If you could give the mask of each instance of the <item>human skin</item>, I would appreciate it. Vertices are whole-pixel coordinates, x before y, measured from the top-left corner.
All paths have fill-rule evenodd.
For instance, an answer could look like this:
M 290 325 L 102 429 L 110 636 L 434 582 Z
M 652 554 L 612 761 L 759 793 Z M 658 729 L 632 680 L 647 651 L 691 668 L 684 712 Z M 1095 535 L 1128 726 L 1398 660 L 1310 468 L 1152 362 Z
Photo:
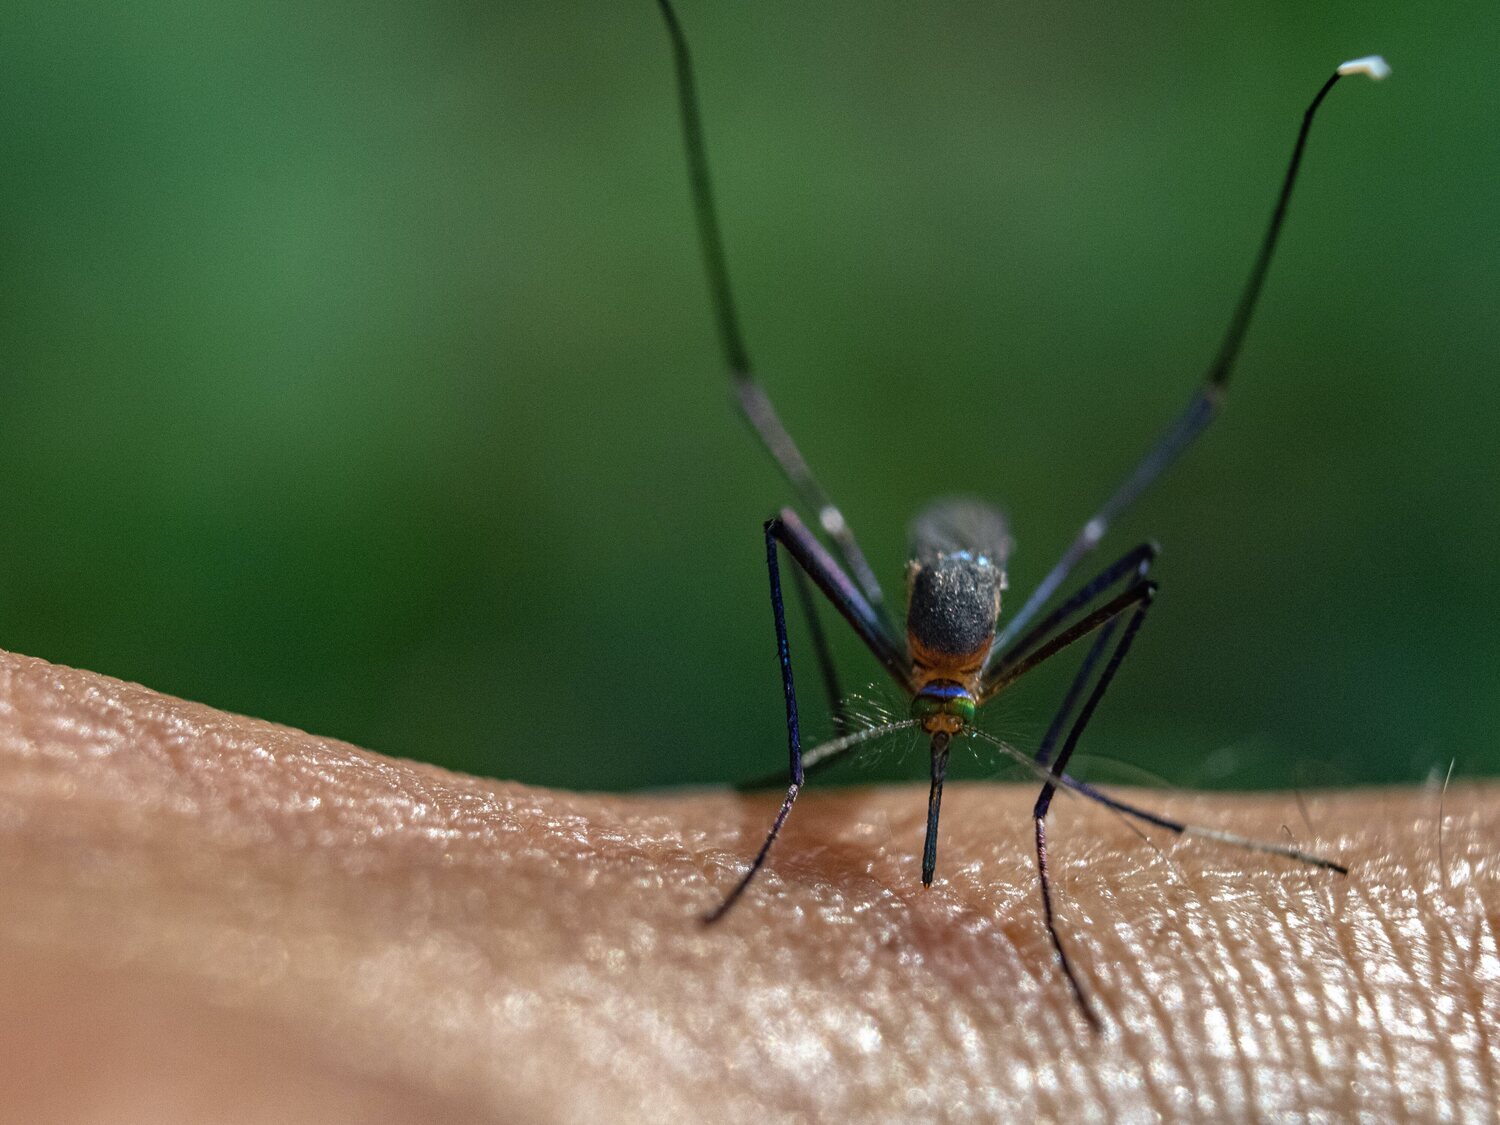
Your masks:
M 1453 785 L 1442 801 L 1429 789 L 1304 794 L 1305 818 L 1291 795 L 1135 794 L 1175 816 L 1331 852 L 1352 866 L 1348 877 L 1197 841 L 1143 840 L 1112 813 L 1059 797 L 1051 837 L 1062 929 L 1106 1025 L 1092 1034 L 1070 998 L 1041 925 L 1030 846 L 1031 786 L 953 785 L 946 802 L 937 881 L 925 891 L 917 880 L 926 786 L 809 791 L 800 801 L 763 877 L 720 925 L 700 924 L 752 855 L 779 796 L 714 792 L 637 796 L 562 793 L 453 774 L 22 657 L 0 655 L 0 1118 L 30 1122 L 280 1122 L 950 1120 L 1493 1120 L 1500 1102 L 1500 962 L 1496 942 L 1500 785 Z

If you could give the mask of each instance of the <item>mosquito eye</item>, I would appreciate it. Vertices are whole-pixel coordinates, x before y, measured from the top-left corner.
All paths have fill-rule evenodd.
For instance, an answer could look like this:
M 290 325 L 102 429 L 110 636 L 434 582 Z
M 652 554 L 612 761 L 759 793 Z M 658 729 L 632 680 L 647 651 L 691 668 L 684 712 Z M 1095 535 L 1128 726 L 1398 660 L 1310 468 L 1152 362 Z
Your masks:
M 972 722 L 976 709 L 976 704 L 973 698 L 966 694 L 944 697 L 922 694 L 913 697 L 910 713 L 913 719 L 921 720 L 940 714 L 944 714 L 956 717 L 965 723 Z
M 910 711 L 911 717 L 915 719 L 924 719 L 939 713 L 944 710 L 944 701 L 925 695 L 919 694 L 913 698 Z

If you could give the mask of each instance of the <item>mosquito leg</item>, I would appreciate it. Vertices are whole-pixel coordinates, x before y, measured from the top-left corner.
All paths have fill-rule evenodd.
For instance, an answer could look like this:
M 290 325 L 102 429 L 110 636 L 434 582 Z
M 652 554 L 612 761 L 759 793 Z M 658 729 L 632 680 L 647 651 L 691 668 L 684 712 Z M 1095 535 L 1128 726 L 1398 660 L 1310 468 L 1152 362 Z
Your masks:
M 1061 750 L 1051 764 L 1050 774 L 1034 809 L 1034 816 L 1040 818 L 1046 815 L 1059 781 L 1082 735 L 1125 657 L 1128 653 L 1153 601 L 1156 587 L 1151 583 L 1141 583 L 1127 592 L 1135 597 L 1136 605 L 1114 650 L 1072 726 Z
M 859 728 L 848 734 L 803 751 L 804 779 L 811 778 L 823 767 L 866 748 L 872 740 L 902 731 L 913 730 L 921 724 L 918 719 L 906 718 Z M 784 783 L 783 774 L 778 774 L 735 784 L 735 791 L 754 792 L 778 787 Z M 1071 785 L 1071 780 L 1064 783 Z
M 704 924 L 712 924 L 720 920 L 737 902 L 761 868 L 795 801 L 802 785 L 798 782 L 790 785 L 769 833 L 747 871 L 723 901 L 703 918 Z
M 708 164 L 699 99 L 690 52 L 681 25 L 669 0 L 658 2 L 671 41 L 691 192 L 712 305 L 725 362 L 731 375 L 735 397 L 741 411 L 802 502 L 834 544 L 845 568 L 853 577 L 876 618 L 889 634 L 895 630 L 885 609 L 882 591 L 845 517 L 822 488 L 755 377 L 736 310 Z
M 1186 824 L 1118 800 L 1066 774 L 1064 770 L 1084 731 L 1130 648 L 1150 606 L 1155 586 L 1144 582 L 1131 590 L 1139 592 L 1139 601 L 1101 675 L 1072 726 L 1060 752 L 1051 763 L 1047 779 L 1033 809 L 1038 876 L 1045 925 L 1062 970 L 1082 1014 L 1096 1032 L 1102 1026 L 1070 960 L 1058 929 L 1051 893 L 1046 832 L 1046 819 L 1052 800 L 1060 784 L 1117 811 L 1181 835 L 1194 836 L 1285 857 L 1347 875 L 1346 866 L 1293 847 L 1259 841 L 1211 829 Z M 1072 710 L 1116 624 L 1118 616 L 1100 627 L 1099 637 L 1095 640 L 1036 757 L 1037 764 L 1045 766 L 1059 730 Z
M 1063 786 L 1102 805 L 1126 815 L 1186 837 L 1204 839 L 1252 851 L 1278 856 L 1343 875 L 1349 875 L 1349 868 L 1344 864 L 1289 845 L 1246 837 L 1203 826 L 1178 821 L 1117 799 L 1076 778 L 1063 774 L 1058 778 Z
M 831 746 L 838 747 L 849 730 L 849 719 L 827 635 L 817 614 L 813 593 L 804 571 L 798 566 L 791 571 L 805 615 L 810 636 L 827 695 L 834 737 Z M 804 773 L 811 775 L 859 747 L 855 743 L 818 756 L 815 748 L 812 758 L 804 754 Z M 757 791 L 781 785 L 783 774 L 776 772 L 735 784 L 739 791 Z
M 1155 543 L 1145 543 L 1131 550 L 1093 578 L 993 662 L 982 676 L 980 702 L 986 701 L 1064 648 L 1099 629 L 1112 632 L 1111 622 L 1136 603 L 1138 595 L 1134 586 L 1064 627 L 1066 622 L 1084 611 L 1124 578 L 1133 576 L 1139 588 L 1158 552 Z M 1076 701 L 1080 683 L 1075 681 L 1064 709 L 1070 712 Z M 1049 732 L 1049 740 L 1055 742 L 1065 716 L 1058 716 Z M 1084 663 L 1090 668 L 1097 662 L 1099 652 L 1091 652 Z
M 721 904 L 705 917 L 705 923 L 712 923 L 722 918 L 744 892 L 762 866 L 802 787 L 804 779 L 797 699 L 791 662 L 778 560 L 778 539 L 775 528 L 777 521 L 771 520 L 765 526 L 765 542 L 771 601 L 777 637 L 778 654 L 785 700 L 790 780 L 785 797 L 766 839 L 748 869 Z
M 887 628 L 855 582 L 843 571 L 832 555 L 807 528 L 792 508 L 785 508 L 766 524 L 766 534 L 780 543 L 856 632 L 865 645 L 904 690 L 910 690 L 909 666 L 904 644 Z
M 1063 583 L 1074 568 L 1095 548 L 1110 526 L 1196 439 L 1218 413 L 1268 272 L 1279 239 L 1316 111 L 1340 77 L 1347 73 L 1364 73 L 1373 78 L 1383 77 L 1387 70 L 1382 59 L 1366 59 L 1344 64 L 1327 79 L 1305 110 L 1286 172 L 1258 252 L 1215 357 L 1185 409 L 1155 443 L 1118 488 L 1080 530 L 1071 545 L 994 642 L 992 654 L 1007 647 Z
M 1117 621 L 1113 621 L 1103 627 L 1090 647 L 1083 663 L 1072 681 L 1064 698 L 1036 751 L 1035 763 L 1044 768 L 1050 765 L 1054 749 L 1069 718 L 1073 713 L 1094 670 L 1113 636 Z
M 1088 583 L 1016 645 L 1001 661 L 1002 667 L 1017 654 L 1022 654 L 1069 614 L 1087 603 L 1124 576 L 1133 573 L 1138 581 L 1145 578 L 1158 551 L 1154 543 L 1145 543 L 1129 552 Z M 1036 763 L 1044 767 L 1050 763 L 1053 751 L 1065 725 L 1077 706 L 1097 664 L 1107 650 L 1118 620 L 1104 626 L 1089 650 L 1039 746 L 1035 756 Z
M 878 617 L 889 631 L 894 628 L 885 606 L 883 592 L 847 520 L 812 473 L 811 469 L 779 417 L 762 385 L 748 372 L 734 374 L 734 392 L 742 413 L 808 510 L 815 513 L 818 525 L 832 541 L 845 567 L 853 577 Z
M 1051 763 L 1049 775 L 1033 809 L 1039 882 L 1045 921 L 1049 935 L 1070 988 L 1086 1019 L 1095 1030 L 1100 1029 L 1100 1023 L 1071 964 L 1056 924 L 1048 873 L 1045 819 L 1060 779 L 1083 733 L 1130 648 L 1151 605 L 1155 589 L 1154 584 L 1141 582 L 1126 593 L 1135 597 L 1134 608 L 1104 668 L 1073 723 L 1059 753 Z M 1097 640 L 1063 707 L 1070 711 L 1078 689 L 1091 670 L 1092 659 L 1102 647 Z M 1116 616 L 1103 627 L 1106 636 L 1118 621 Z
M 1138 579 L 1145 578 L 1157 551 L 1150 543 L 1141 545 L 1101 572 L 1013 646 L 986 676 L 981 697 L 987 700 L 1031 669 L 1094 630 L 1099 632 L 1033 759 L 1034 766 L 1047 767 L 1056 744 L 1104 651 L 1120 614 L 1138 602 L 1138 593 L 1128 591 L 1079 621 L 1038 648 L 1037 643 L 1049 631 L 1097 597 L 1122 576 L 1133 571 Z M 1181 822 L 1118 799 L 1061 771 L 1052 775 L 1062 786 L 1123 814 L 1183 836 L 1199 838 L 1290 859 L 1346 875 L 1349 869 L 1339 862 L 1290 846 L 1246 837 Z M 974 729 L 969 732 L 1023 761 L 1016 750 L 981 730 Z
M 1006 650 L 991 657 L 989 675 L 997 675 L 1025 656 L 1064 622 L 1092 603 L 1106 591 L 1128 577 L 1144 578 L 1160 552 L 1159 546 L 1154 542 L 1148 541 L 1137 546 L 1120 557 L 1086 583 Z
M 857 588 L 789 508 L 764 524 L 765 549 L 786 710 L 790 781 L 783 803 L 765 840 L 749 868 L 722 903 L 704 919 L 710 924 L 722 917 L 736 902 L 760 870 L 805 781 L 797 701 L 790 655 L 778 551 L 781 547 L 830 600 L 903 687 L 909 686 L 904 656 L 884 632 Z
M 799 601 L 803 609 L 809 634 L 826 692 L 834 737 L 839 738 L 848 732 L 848 719 L 838 676 L 827 636 L 818 615 L 811 586 L 804 572 L 799 567 L 793 569 L 792 574 Z
M 1185 837 L 1202 839 L 1243 849 L 1294 860 L 1307 865 L 1347 875 L 1350 869 L 1344 864 L 1286 844 L 1243 836 L 1200 825 L 1183 822 L 1118 799 L 1065 772 L 1057 775 L 1002 740 L 978 728 L 970 728 L 965 734 L 993 745 L 1019 764 L 1028 766 L 1045 780 L 1055 776 L 1058 786 L 1126 816 Z M 811 769 L 810 756 L 805 762 L 805 768 Z
M 1102 1025 L 1077 976 L 1062 944 L 1056 924 L 1051 894 L 1044 818 L 1036 818 L 1034 822 L 1035 828 L 1035 844 L 1039 880 L 1045 925 L 1062 970 L 1072 993 L 1086 1020 L 1095 1032 L 1102 1031 Z
M 856 585 L 840 568 L 837 562 L 802 522 L 793 510 L 786 508 L 766 524 L 766 534 L 780 543 L 799 566 L 793 573 L 800 579 L 805 575 L 837 609 L 876 658 L 904 691 L 911 692 L 905 646 L 897 643 L 884 628 Z M 816 771 L 851 752 L 857 744 L 836 738 L 829 752 L 805 763 L 805 769 Z M 757 778 L 738 787 L 742 789 L 764 789 L 769 778 Z M 837 693 L 836 680 L 824 678 L 832 699 Z M 827 667 L 831 673 L 833 667 L 830 654 Z M 847 713 L 842 714 L 847 725 Z

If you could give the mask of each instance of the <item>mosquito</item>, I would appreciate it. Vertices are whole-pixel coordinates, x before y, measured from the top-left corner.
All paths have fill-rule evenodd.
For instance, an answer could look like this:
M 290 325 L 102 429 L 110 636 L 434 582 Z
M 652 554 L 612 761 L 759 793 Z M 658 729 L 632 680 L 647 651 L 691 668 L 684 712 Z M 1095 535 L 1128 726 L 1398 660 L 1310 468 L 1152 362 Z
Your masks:
M 753 372 L 734 303 L 709 172 L 698 92 L 687 40 L 670 0 L 658 0 L 671 43 L 692 200 L 719 341 L 739 408 L 823 535 L 814 534 L 793 507 L 784 507 L 764 524 L 764 542 L 785 707 L 790 774 L 784 799 L 751 865 L 705 921 L 718 922 L 739 900 L 763 866 L 810 772 L 894 731 L 919 730 L 929 738 L 931 771 L 921 882 L 930 887 L 935 874 L 940 806 L 951 748 L 960 737 L 978 737 L 1017 757 L 1044 781 L 1032 812 L 1041 910 L 1058 964 L 1085 1019 L 1096 1031 L 1102 1026 L 1058 931 L 1049 876 L 1046 819 L 1058 788 L 1068 789 L 1122 814 L 1179 835 L 1206 838 L 1347 875 L 1344 864 L 1283 844 L 1259 841 L 1177 821 L 1115 798 L 1064 772 L 1083 734 L 1138 635 L 1159 588 L 1147 575 L 1159 549 L 1151 541 L 1132 548 L 1042 615 L 1074 570 L 1096 549 L 1111 525 L 1192 443 L 1217 415 L 1272 260 L 1316 112 L 1341 77 L 1360 74 L 1379 81 L 1390 73 L 1385 60 L 1375 55 L 1344 62 L 1322 84 L 1305 111 L 1265 234 L 1216 355 L 1186 407 L 1090 519 L 1004 629 L 998 626 L 1012 537 L 1002 512 L 981 500 L 940 499 L 918 514 L 910 526 L 905 633 L 896 628 L 877 580 L 843 515 L 816 479 Z M 1091 638 L 1079 668 L 1032 759 L 974 726 L 976 711 L 1033 670 L 1078 642 Z M 850 731 L 831 653 L 819 620 L 809 578 L 910 700 L 909 718 Z M 781 577 L 781 551 L 796 565 L 792 573 L 839 737 L 807 751 L 802 744 Z

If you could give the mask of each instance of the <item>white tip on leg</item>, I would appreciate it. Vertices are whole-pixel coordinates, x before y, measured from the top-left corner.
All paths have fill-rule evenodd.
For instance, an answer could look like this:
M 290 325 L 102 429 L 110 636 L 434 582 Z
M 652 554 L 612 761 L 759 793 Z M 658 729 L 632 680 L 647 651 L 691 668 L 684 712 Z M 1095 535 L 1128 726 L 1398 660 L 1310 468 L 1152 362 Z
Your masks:
M 1391 68 L 1384 58 L 1378 55 L 1371 55 L 1342 63 L 1337 69 L 1337 73 L 1341 76 L 1357 74 L 1363 74 L 1374 80 L 1381 80 L 1391 75 Z

